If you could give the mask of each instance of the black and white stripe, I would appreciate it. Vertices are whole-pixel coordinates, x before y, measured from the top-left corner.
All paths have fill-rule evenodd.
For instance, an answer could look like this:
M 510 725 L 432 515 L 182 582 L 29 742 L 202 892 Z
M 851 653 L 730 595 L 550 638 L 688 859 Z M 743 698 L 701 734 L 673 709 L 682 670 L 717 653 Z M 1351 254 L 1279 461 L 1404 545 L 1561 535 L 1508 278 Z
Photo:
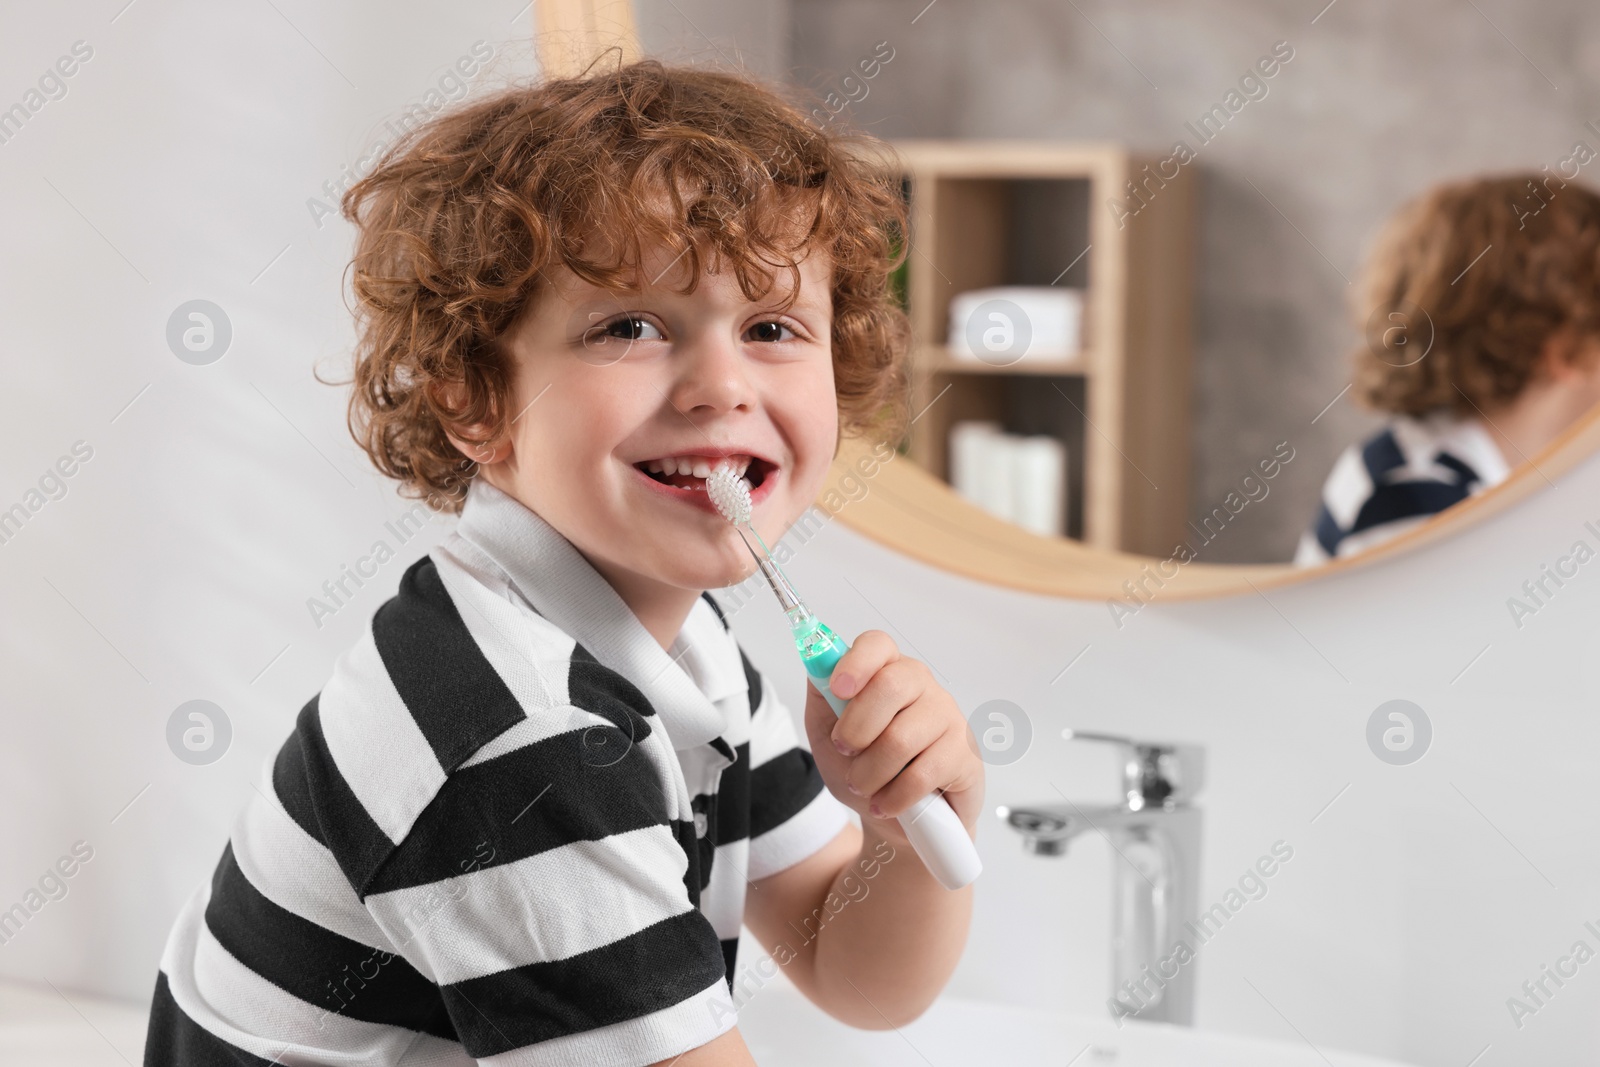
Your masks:
M 600 663 L 585 645 L 537 611 L 499 566 L 496 541 L 481 533 L 486 518 L 548 530 L 532 512 L 508 509 L 503 498 L 479 509 L 479 544 L 455 534 L 412 567 L 321 691 L 300 712 L 292 735 L 265 765 L 210 881 L 183 908 L 162 955 L 145 1064 L 461 1064 L 652 1063 L 704 1043 L 732 1025 L 731 983 L 747 885 L 811 855 L 845 826 L 845 808 L 827 792 L 784 707 L 740 649 L 710 595 L 698 602 L 673 650 L 705 708 L 681 709 L 655 679 Z M 714 712 L 726 728 L 707 742 L 673 748 L 672 723 Z
M 1477 420 L 1453 418 L 1442 413 L 1423 418 L 1398 418 L 1357 445 L 1349 446 L 1337 459 L 1324 486 L 1317 517 L 1301 537 L 1294 560 L 1297 566 L 1313 565 L 1337 557 L 1351 556 L 1411 529 L 1449 507 L 1504 480 L 1510 470 L 1494 441 Z

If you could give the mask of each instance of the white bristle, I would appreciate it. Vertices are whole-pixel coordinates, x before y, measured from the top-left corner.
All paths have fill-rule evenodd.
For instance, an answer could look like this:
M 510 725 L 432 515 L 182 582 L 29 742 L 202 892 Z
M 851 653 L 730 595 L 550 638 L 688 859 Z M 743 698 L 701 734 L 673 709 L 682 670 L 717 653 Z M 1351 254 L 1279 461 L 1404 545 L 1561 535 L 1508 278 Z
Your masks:
M 706 480 L 706 491 L 714 506 L 731 524 L 744 525 L 750 522 L 752 507 L 749 483 L 731 467 L 723 465 L 711 471 Z

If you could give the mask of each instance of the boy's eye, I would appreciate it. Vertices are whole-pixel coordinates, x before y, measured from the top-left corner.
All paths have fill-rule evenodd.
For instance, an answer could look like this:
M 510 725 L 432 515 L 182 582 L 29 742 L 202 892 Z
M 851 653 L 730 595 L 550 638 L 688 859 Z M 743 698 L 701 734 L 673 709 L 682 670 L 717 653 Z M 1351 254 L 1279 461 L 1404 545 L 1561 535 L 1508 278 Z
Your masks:
M 596 336 L 613 337 L 624 340 L 659 339 L 659 331 L 651 322 L 637 316 L 622 316 L 599 327 Z M 642 330 L 657 330 L 658 337 L 652 338 L 644 335 Z
M 777 342 L 787 339 L 781 336 L 782 331 L 788 331 L 794 337 L 793 330 L 781 322 L 774 320 L 770 320 L 756 324 L 750 328 L 750 332 L 755 335 L 752 339 L 764 342 Z
M 636 315 L 624 315 L 593 328 L 586 338 L 587 343 L 602 342 L 607 339 L 616 339 L 625 341 L 654 340 L 663 339 L 659 328 L 649 320 Z M 747 335 L 752 340 L 764 343 L 773 343 L 796 339 L 797 335 L 791 327 L 778 320 L 770 320 L 757 323 L 747 330 Z

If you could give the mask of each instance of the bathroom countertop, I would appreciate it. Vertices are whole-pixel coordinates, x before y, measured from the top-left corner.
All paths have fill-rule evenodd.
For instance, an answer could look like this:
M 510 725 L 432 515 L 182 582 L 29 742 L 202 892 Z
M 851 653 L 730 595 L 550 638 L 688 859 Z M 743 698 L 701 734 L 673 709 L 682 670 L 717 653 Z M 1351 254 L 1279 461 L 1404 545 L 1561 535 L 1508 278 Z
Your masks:
M 126 1067 L 142 1063 L 148 1009 L 144 1006 L 42 985 L 0 981 L 0 1065 L 67 1067 Z

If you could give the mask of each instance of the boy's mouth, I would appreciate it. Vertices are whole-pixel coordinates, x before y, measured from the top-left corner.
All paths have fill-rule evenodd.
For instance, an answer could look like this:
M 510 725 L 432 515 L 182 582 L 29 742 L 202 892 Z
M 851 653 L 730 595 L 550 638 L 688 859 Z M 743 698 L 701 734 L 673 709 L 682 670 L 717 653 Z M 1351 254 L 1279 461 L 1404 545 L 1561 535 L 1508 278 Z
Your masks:
M 770 473 L 776 468 L 776 464 L 763 458 L 742 454 L 734 454 L 727 457 L 701 454 L 681 454 L 638 462 L 633 465 L 656 482 L 678 488 L 704 490 L 706 478 L 725 459 L 750 482 L 752 489 L 759 487 Z

